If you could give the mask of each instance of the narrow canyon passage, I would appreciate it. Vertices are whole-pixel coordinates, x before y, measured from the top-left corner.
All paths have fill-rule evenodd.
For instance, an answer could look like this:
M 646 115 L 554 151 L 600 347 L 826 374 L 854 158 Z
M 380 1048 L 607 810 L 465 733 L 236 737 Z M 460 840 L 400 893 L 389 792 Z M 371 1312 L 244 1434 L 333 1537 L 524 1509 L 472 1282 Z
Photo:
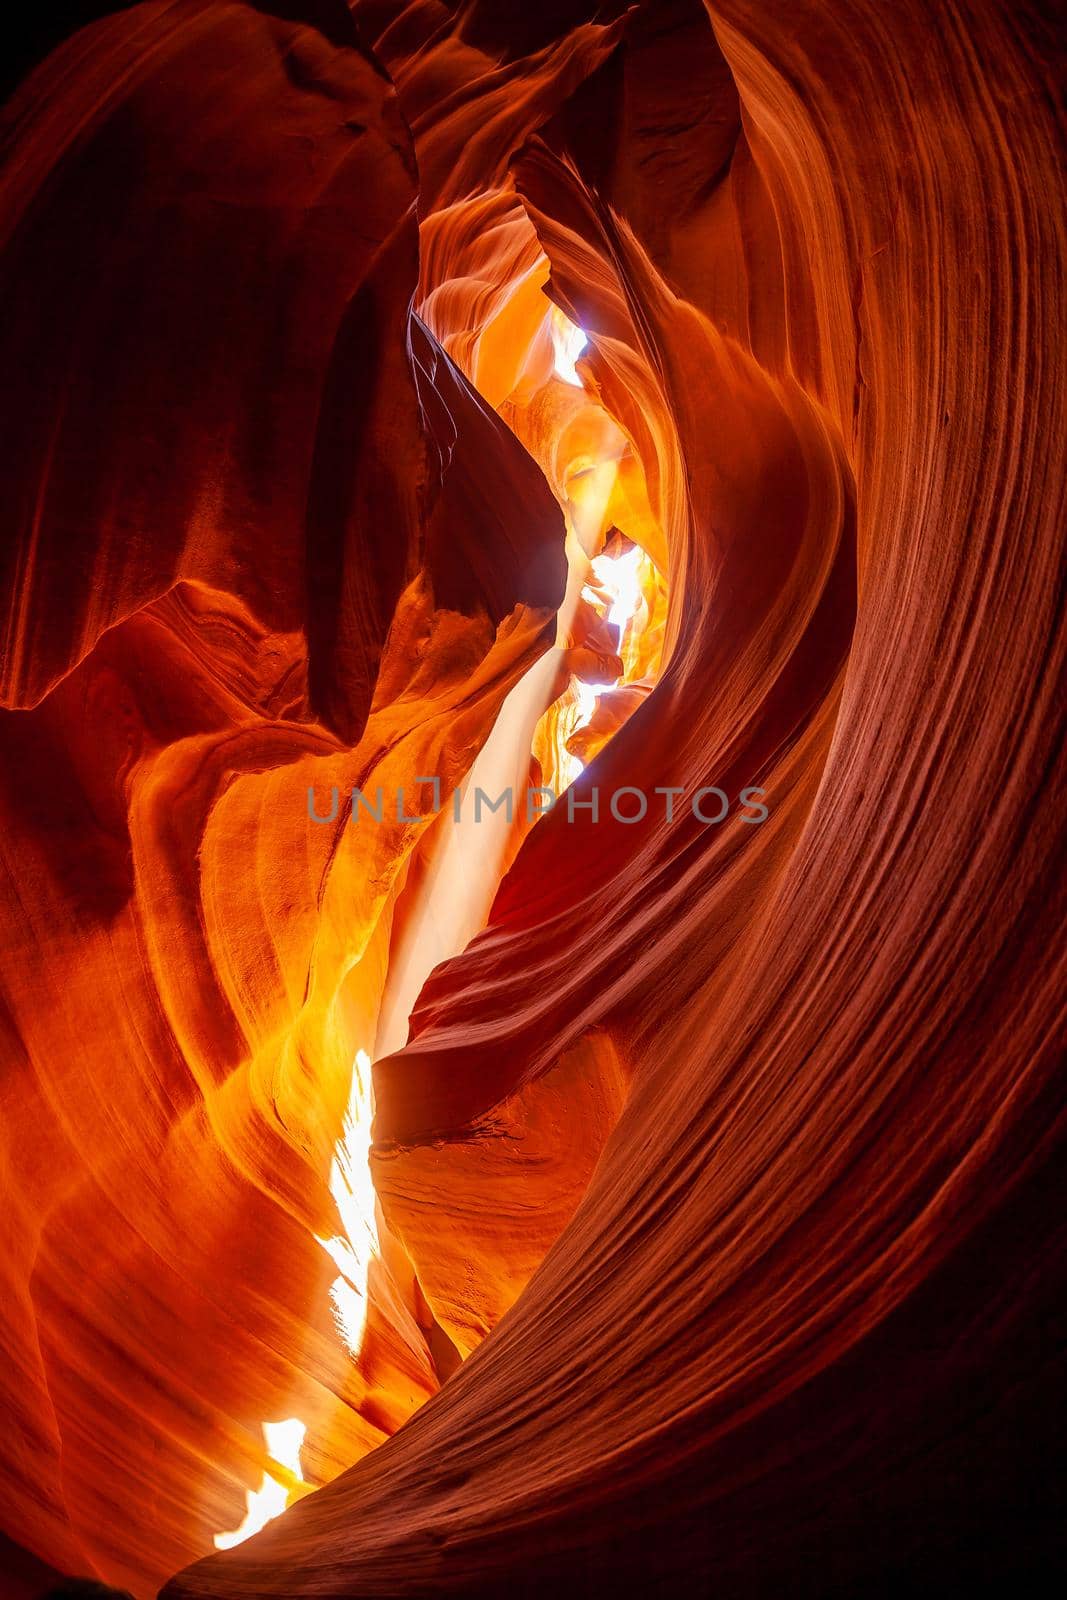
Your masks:
M 1063 1558 L 1064 1476 L 1053 1423 L 1065 1402 L 1063 1179 L 1064 214 L 1048 8 L 983 0 L 606 0 L 139 0 L 83 0 L 65 24 L 43 17 L 4 112 L 0 148 L 0 354 L 5 522 L 0 544 L 0 1170 L 3 1174 L 0 1593 L 36 1600 L 63 1574 L 93 1575 L 141 1600 L 717 1596 L 724 1600 L 1026 1593 Z
M 666 618 L 666 578 L 650 555 L 613 520 L 624 519 L 662 557 L 667 545 L 648 505 L 643 473 L 629 442 L 601 405 L 587 397 L 575 364 L 587 340 L 551 302 L 523 299 L 523 286 L 547 278 L 547 261 L 542 256 L 507 296 L 502 311 L 479 330 L 470 379 L 477 377 L 480 348 L 491 343 L 517 375 L 514 387 L 498 407 L 520 439 L 538 443 L 563 514 L 568 579 L 556 620 L 555 645 L 513 686 L 462 783 L 452 794 L 433 793 L 439 820 L 429 819 L 393 898 L 391 931 L 374 1038 L 375 1058 L 403 1049 L 408 1039 L 409 1015 L 434 967 L 460 953 L 485 923 L 502 876 L 526 833 L 566 792 L 569 785 L 656 683 Z M 374 1193 L 369 1162 L 373 1122 L 372 1057 L 361 1047 L 354 1060 L 348 1106 L 330 1165 L 330 1190 L 337 1207 L 339 1231 L 319 1241 L 339 1271 L 329 1289 L 339 1336 L 357 1364 L 362 1357 L 371 1294 L 380 1317 L 399 1305 L 421 1325 L 430 1360 L 443 1379 L 485 1334 L 523 1287 L 522 1260 L 508 1262 L 506 1284 L 476 1325 L 448 1323 L 455 1342 L 434 1316 L 400 1235 L 391 1230 Z M 309 1491 L 299 1456 L 318 1443 L 300 1417 L 262 1424 L 266 1456 L 262 1486 L 247 1491 L 245 1517 L 237 1528 L 213 1535 L 217 1549 L 234 1548 Z M 611 1057 L 613 1097 L 593 1131 L 603 1137 L 621 1106 L 619 1066 Z M 379 790 L 373 803 L 354 801 L 352 824 L 385 818 Z M 599 1151 L 591 1145 L 571 1183 L 575 1205 Z M 445 1304 L 454 1305 L 471 1288 L 458 1278 L 445 1286 Z M 357 966 L 346 981 L 355 989 L 364 977 Z M 482 379 L 492 395 L 495 383 L 482 366 Z M 309 814 L 320 816 L 312 790 Z

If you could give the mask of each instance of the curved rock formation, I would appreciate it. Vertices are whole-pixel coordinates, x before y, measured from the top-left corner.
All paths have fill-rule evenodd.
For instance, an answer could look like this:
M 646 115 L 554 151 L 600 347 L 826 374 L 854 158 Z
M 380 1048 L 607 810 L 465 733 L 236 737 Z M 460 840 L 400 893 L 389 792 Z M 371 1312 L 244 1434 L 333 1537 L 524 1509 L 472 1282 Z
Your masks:
M 1064 247 L 1051 30 L 1040 11 L 986 0 L 801 0 L 788 11 L 742 0 L 502 7 L 485 0 L 148 0 L 75 32 L 23 81 L 4 112 L 0 261 L 5 455 L 2 965 L 5 1416 L 0 1502 L 15 1593 L 33 1594 L 39 1567 L 96 1574 L 143 1597 L 618 1595 L 833 1596 L 1022 1591 L 1064 1554 L 1056 1417 L 1064 1395 L 1063 1083 Z

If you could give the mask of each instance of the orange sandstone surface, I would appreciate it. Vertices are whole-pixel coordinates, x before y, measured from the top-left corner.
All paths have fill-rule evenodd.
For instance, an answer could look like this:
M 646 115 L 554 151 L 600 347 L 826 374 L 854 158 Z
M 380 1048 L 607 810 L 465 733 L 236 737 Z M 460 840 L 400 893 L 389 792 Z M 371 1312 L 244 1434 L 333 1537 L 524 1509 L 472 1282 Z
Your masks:
M 0 142 L 0 362 L 4 481 L 0 751 L 1 1533 L 11 1595 L 36 1595 L 54 1573 L 92 1574 L 145 1600 L 440 1596 L 833 1597 L 1022 1592 L 1063 1555 L 1064 1479 L 1055 1421 L 1066 1400 L 1063 1072 L 1065 241 L 1051 15 L 997 0 L 608 1 L 151 0 L 85 19 L 12 92 Z M 693 810 L 699 790 L 727 796 L 721 822 Z

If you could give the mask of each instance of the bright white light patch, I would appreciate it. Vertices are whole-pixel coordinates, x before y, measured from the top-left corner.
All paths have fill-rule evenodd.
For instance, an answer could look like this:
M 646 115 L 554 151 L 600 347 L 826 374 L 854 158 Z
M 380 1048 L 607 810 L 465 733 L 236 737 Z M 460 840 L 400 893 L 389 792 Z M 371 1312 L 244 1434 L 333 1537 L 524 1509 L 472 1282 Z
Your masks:
M 598 697 L 598 688 L 576 677 L 572 681 L 572 686 L 578 702 L 578 710 L 576 726 L 584 726 L 589 722 L 595 710 Z
M 241 1525 L 235 1530 L 214 1535 L 214 1546 L 220 1550 L 231 1549 L 248 1539 L 286 1509 L 291 1488 L 272 1472 L 269 1464 L 264 1472 L 262 1487 L 257 1491 L 249 1490 L 246 1494 L 246 1515 Z M 267 1453 L 273 1465 L 303 1483 L 300 1454 L 306 1430 L 305 1424 L 296 1417 L 275 1423 L 263 1423 L 263 1431 Z
M 602 554 L 593 560 L 592 569 L 600 587 L 610 595 L 612 602 L 606 619 L 619 629 L 620 643 L 630 621 L 636 614 L 642 600 L 641 567 L 645 555 L 639 546 L 635 545 L 615 558 Z
M 573 723 L 569 730 L 568 736 L 588 725 L 596 709 L 599 688 L 584 681 L 576 676 L 572 676 L 570 686 L 576 702 Z M 584 770 L 584 763 L 577 757 L 564 750 L 560 772 L 560 782 L 561 792 L 570 786 Z
M 586 599 L 600 607 L 603 603 L 603 594 L 611 600 L 605 619 L 618 629 L 620 649 L 628 626 L 638 612 L 643 600 L 642 569 L 647 558 L 640 546 L 634 545 L 616 557 L 601 555 L 592 561 L 591 566 L 600 593 L 586 589 Z M 577 702 L 575 719 L 570 736 L 589 725 L 596 708 L 598 689 L 574 677 L 572 681 L 572 689 Z M 568 756 L 562 771 L 564 786 L 569 786 L 584 769 L 584 764 L 574 756 Z
M 554 351 L 554 368 L 557 375 L 569 384 L 581 387 L 581 380 L 576 371 L 576 361 L 586 348 L 588 341 L 585 332 L 566 317 L 555 305 L 550 312 L 550 328 Z
M 358 1050 L 353 1065 L 349 1101 L 331 1167 L 330 1188 L 345 1234 L 326 1239 L 315 1237 L 340 1271 L 331 1288 L 331 1299 L 339 1332 L 351 1355 L 358 1356 L 365 1328 L 370 1262 L 381 1253 L 375 1211 L 376 1197 L 369 1165 L 373 1103 L 371 1061 L 366 1051 Z

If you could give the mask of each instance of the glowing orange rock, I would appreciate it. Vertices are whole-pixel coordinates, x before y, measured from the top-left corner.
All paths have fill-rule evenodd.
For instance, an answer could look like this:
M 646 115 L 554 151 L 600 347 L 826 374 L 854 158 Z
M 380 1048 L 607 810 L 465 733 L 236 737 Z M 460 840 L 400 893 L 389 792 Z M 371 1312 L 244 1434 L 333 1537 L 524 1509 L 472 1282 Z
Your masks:
M 804 0 L 782 12 L 744 0 L 533 6 L 187 0 L 129 7 L 73 37 L 22 86 L 5 115 L 0 345 L 7 469 L 0 783 L 4 1225 L 1 1524 L 15 1554 L 129 1585 L 175 1599 L 343 1594 L 827 1595 L 1035 1591 L 1057 1526 L 1055 1425 L 1065 1394 L 1060 915 L 1050 875 L 1062 856 L 1062 213 L 1041 14 L 984 0 Z M 574 805 L 453 826 L 445 800 L 531 784 Z M 632 821 L 594 800 L 634 786 L 657 801 Z M 732 802 L 721 825 L 693 813 L 692 795 L 714 786 Z M 735 800 L 755 784 L 769 817 L 752 827 Z

